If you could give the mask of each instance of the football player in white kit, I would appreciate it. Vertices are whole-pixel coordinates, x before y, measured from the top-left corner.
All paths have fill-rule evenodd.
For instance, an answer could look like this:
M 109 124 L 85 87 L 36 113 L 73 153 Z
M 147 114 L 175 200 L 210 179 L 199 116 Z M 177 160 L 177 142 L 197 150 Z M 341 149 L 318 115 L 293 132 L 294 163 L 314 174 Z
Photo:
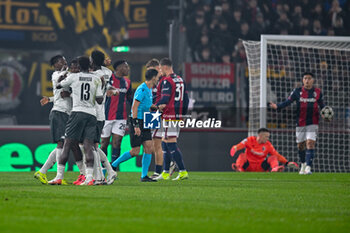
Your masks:
M 46 174 L 47 170 L 51 168 L 56 162 L 62 151 L 64 140 L 64 135 L 66 124 L 68 120 L 72 107 L 72 101 L 70 97 L 69 89 L 65 88 L 62 90 L 57 89 L 56 86 L 61 79 L 68 73 L 67 68 L 67 63 L 65 59 L 62 55 L 57 55 L 52 57 L 50 61 L 55 70 L 52 76 L 53 90 L 54 96 L 49 98 L 44 96 L 40 101 L 42 106 L 48 103 L 51 99 L 53 103 L 53 107 L 51 111 L 49 116 L 50 122 L 51 134 L 54 142 L 57 143 L 57 146 L 50 154 L 44 165 L 42 166 L 40 170 L 35 173 L 34 176 L 37 179 L 43 184 L 47 184 L 48 182 Z M 84 165 L 82 159 L 82 154 L 78 146 L 73 146 L 72 148 L 78 167 L 83 174 L 85 171 Z M 71 66 L 73 73 L 76 66 L 77 68 L 77 62 L 72 61 Z M 62 184 L 67 184 L 63 179 Z
M 117 176 L 116 172 L 112 168 L 108 160 L 106 155 L 98 146 L 100 142 L 102 130 L 103 130 L 105 118 L 105 104 L 106 94 L 108 91 L 111 95 L 115 89 L 110 85 L 108 85 L 110 77 L 112 76 L 112 71 L 106 67 L 103 66 L 105 59 L 105 55 L 101 51 L 95 50 L 91 53 L 90 59 L 92 67 L 92 73 L 101 78 L 102 84 L 103 101 L 101 105 L 96 105 L 96 116 L 97 120 L 96 131 L 96 136 L 94 141 L 95 145 L 95 149 L 98 155 L 95 159 L 94 165 L 94 177 L 96 185 L 103 184 L 104 180 L 103 174 L 101 168 L 101 161 L 103 165 L 107 170 L 107 185 L 113 184 L 113 183 Z
M 64 177 L 64 173 L 65 165 L 68 159 L 69 151 L 74 144 L 78 145 L 79 141 L 83 141 L 85 154 L 86 178 L 84 185 L 93 185 L 93 171 L 94 157 L 96 157 L 93 143 L 95 138 L 97 121 L 96 118 L 96 109 L 95 104 L 102 104 L 103 98 L 101 79 L 95 75 L 89 72 L 90 61 L 88 57 L 80 57 L 78 60 L 81 72 L 75 74 L 71 74 L 65 79 L 60 82 L 56 87 L 58 89 L 67 87 L 71 87 L 73 104 L 72 112 L 69 118 L 65 132 L 65 140 L 61 156 L 60 156 L 57 167 L 57 176 L 48 184 L 57 185 L 61 185 Z

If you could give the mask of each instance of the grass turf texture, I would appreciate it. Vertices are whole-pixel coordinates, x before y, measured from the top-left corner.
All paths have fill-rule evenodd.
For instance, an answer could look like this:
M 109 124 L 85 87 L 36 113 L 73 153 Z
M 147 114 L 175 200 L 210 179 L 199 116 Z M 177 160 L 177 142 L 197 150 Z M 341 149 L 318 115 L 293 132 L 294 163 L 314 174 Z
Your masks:
M 190 172 L 190 179 L 182 181 L 165 181 L 154 183 L 140 183 L 139 173 L 119 173 L 119 178 L 112 186 L 57 186 L 41 185 L 34 177 L 32 173 L 0 173 L 0 228 L 2 233 L 9 232 L 129 232 L 213 232 L 217 233 L 228 232 L 349 232 L 350 226 L 350 174 L 314 174 L 310 176 L 301 176 L 296 173 L 278 173 Z M 67 180 L 72 182 L 79 174 L 70 172 L 64 176 Z M 55 174 L 50 172 L 47 178 L 53 178 Z

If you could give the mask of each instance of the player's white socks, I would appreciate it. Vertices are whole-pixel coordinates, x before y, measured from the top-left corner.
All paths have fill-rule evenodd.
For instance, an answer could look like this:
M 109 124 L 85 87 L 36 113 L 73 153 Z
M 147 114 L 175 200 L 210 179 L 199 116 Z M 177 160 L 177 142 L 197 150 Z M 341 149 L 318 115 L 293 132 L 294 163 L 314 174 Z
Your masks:
M 85 176 L 86 174 L 86 168 L 84 163 L 82 159 L 81 161 L 76 161 L 76 165 L 77 165 L 81 174 Z
M 61 148 L 56 148 L 56 159 L 57 165 L 59 163 L 59 159 L 61 155 L 63 149 Z
M 94 152 L 93 150 L 94 160 L 93 173 L 93 177 L 94 179 L 99 181 L 103 179 L 104 178 L 103 175 L 101 166 L 100 157 L 95 150 Z
M 79 146 L 83 156 L 83 161 L 85 161 L 84 157 L 85 155 L 84 146 L 81 144 L 79 144 Z
M 87 184 L 88 182 L 92 181 L 93 177 L 93 168 L 91 167 L 87 167 L 86 170 L 86 179 L 85 183 Z
M 112 174 L 114 170 L 112 168 L 107 158 L 107 157 L 103 151 L 99 148 L 97 148 L 97 151 L 99 155 L 100 159 L 100 160 L 104 166 L 107 170 L 108 175 L 109 174 Z
M 55 164 L 56 160 L 56 149 L 58 148 L 55 148 L 49 155 L 46 161 L 42 167 L 41 167 L 39 171 L 45 175 L 48 170 L 49 169 Z
M 64 175 L 65 165 L 57 164 L 57 174 L 55 179 L 63 179 L 64 177 Z

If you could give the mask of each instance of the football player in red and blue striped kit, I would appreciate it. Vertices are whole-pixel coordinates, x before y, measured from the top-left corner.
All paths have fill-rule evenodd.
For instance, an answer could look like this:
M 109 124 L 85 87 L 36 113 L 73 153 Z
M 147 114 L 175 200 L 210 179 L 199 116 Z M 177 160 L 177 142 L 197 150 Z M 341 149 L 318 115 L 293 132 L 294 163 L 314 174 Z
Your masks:
M 164 157 L 164 170 L 160 176 L 156 179 L 163 179 L 167 180 L 170 179 L 169 169 L 170 169 L 171 158 L 174 159 L 179 169 L 179 176 L 173 180 L 180 180 L 188 178 L 188 174 L 185 168 L 181 152 L 177 144 L 177 139 L 180 129 L 178 125 L 171 122 L 182 120 L 187 111 L 189 100 L 184 80 L 173 72 L 172 63 L 169 58 L 163 58 L 160 62 L 162 72 L 165 77 L 161 84 L 162 85 L 160 98 L 156 105 L 162 112 L 163 126 L 164 128 L 162 138 L 162 145 Z
M 125 60 L 121 60 L 114 63 L 113 67 L 115 71 L 109 81 L 109 84 L 115 88 L 116 90 L 114 95 L 106 98 L 105 107 L 105 113 L 106 119 L 104 127 L 102 132 L 101 139 L 101 148 L 107 155 L 107 148 L 109 144 L 111 133 L 112 135 L 112 162 L 118 158 L 120 154 L 121 141 L 125 133 L 127 114 L 126 106 L 127 102 L 132 103 L 132 91 L 130 79 L 124 77 L 128 76 L 130 69 L 128 64 Z
M 315 146 L 317 135 L 319 119 L 319 109 L 325 107 L 323 100 L 323 96 L 321 90 L 313 86 L 314 82 L 314 75 L 310 72 L 305 72 L 302 77 L 303 77 L 303 86 L 298 88 L 294 89 L 288 98 L 283 102 L 278 104 L 270 103 L 270 107 L 277 110 L 281 110 L 296 101 L 296 139 L 298 146 L 298 150 L 299 156 L 301 163 L 301 169 L 299 174 L 311 174 L 312 161 L 313 161 Z

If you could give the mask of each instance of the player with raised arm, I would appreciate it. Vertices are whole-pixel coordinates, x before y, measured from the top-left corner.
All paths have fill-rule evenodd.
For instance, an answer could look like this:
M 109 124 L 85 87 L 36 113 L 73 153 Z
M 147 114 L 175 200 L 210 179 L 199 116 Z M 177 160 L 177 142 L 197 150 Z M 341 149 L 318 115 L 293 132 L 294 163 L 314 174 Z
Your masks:
M 295 114 L 296 116 L 296 140 L 298 147 L 298 152 L 301 164 L 301 168 L 299 174 L 312 174 L 311 169 L 315 151 L 315 147 L 318 129 L 319 117 L 319 108 L 324 108 L 323 96 L 320 89 L 313 86 L 314 82 L 314 75 L 310 72 L 306 72 L 302 74 L 303 80 L 303 86 L 298 88 L 294 89 L 288 98 L 284 102 L 277 104 L 271 102 L 270 107 L 276 110 L 280 110 L 290 105 L 295 101 L 297 106 Z
M 93 142 L 95 138 L 96 130 L 96 113 L 95 102 L 101 104 L 103 100 L 102 85 L 101 79 L 95 75 L 89 72 L 90 62 L 88 57 L 80 57 L 78 60 L 81 72 L 75 74 L 71 74 L 65 79 L 60 82 L 56 87 L 58 89 L 67 87 L 71 87 L 72 91 L 73 106 L 71 114 L 67 123 L 65 134 L 65 140 L 62 153 L 59 160 L 57 168 L 57 176 L 48 184 L 57 185 L 62 184 L 64 173 L 65 165 L 68 159 L 69 151 L 73 145 L 77 145 L 82 140 L 84 145 L 86 169 L 86 179 L 83 185 L 92 185 L 94 156 L 96 158 Z
M 107 154 L 107 150 L 110 140 L 112 134 L 112 162 L 118 158 L 120 154 L 120 148 L 122 139 L 125 134 L 126 123 L 127 119 L 127 113 L 126 104 L 127 102 L 132 103 L 132 94 L 131 83 L 129 79 L 124 77 L 129 76 L 130 69 L 128 63 L 124 60 L 119 60 L 112 65 L 115 71 L 110 79 L 110 85 L 116 89 L 113 96 L 107 95 L 105 106 L 105 122 L 101 137 L 101 148 L 105 154 Z
M 237 145 L 232 146 L 229 154 L 233 157 L 238 150 L 245 149 L 245 152 L 240 154 L 237 159 L 235 163 L 232 164 L 232 169 L 241 172 L 266 172 L 264 171 L 278 172 L 283 171 L 285 165 L 286 166 L 296 168 L 299 166 L 294 162 L 290 162 L 284 157 L 277 152 L 273 146 L 269 141 L 270 133 L 268 129 L 264 128 L 260 128 L 258 131 L 258 136 L 251 136 L 245 139 Z M 284 165 L 279 166 L 279 162 Z M 267 155 L 271 155 L 268 158 Z
M 152 139 L 151 130 L 144 127 L 143 120 L 144 122 L 144 113 L 149 111 L 149 110 L 152 105 L 152 87 L 156 84 L 157 80 L 158 71 L 154 69 L 146 70 L 145 78 L 146 76 L 146 81 L 139 86 L 136 90 L 134 95 L 134 99 L 132 104 L 130 124 L 129 128 L 130 130 L 130 140 L 132 149 L 130 151 L 126 152 L 117 159 L 111 165 L 116 168 L 120 165 L 119 164 L 128 160 L 136 156 L 140 153 L 140 146 L 143 145 L 144 155 L 143 153 L 142 164 L 141 182 L 149 182 L 156 181 L 147 176 L 149 167 L 151 161 L 153 148 L 152 143 Z
M 187 111 L 189 100 L 184 80 L 173 72 L 172 61 L 168 58 L 163 58 L 160 62 L 162 72 L 165 77 L 162 83 L 161 96 L 159 101 L 157 101 L 156 105 L 162 113 L 162 117 L 164 130 L 162 137 L 162 146 L 164 158 L 164 169 L 160 176 L 155 179 L 159 180 L 163 179 L 166 180 L 170 180 L 170 164 L 172 159 L 175 161 L 179 169 L 179 173 L 177 177 L 172 180 L 180 180 L 187 179 L 189 176 L 184 164 L 182 154 L 177 144 L 177 138 L 179 137 L 180 129 L 178 125 L 174 122 L 181 120 Z

